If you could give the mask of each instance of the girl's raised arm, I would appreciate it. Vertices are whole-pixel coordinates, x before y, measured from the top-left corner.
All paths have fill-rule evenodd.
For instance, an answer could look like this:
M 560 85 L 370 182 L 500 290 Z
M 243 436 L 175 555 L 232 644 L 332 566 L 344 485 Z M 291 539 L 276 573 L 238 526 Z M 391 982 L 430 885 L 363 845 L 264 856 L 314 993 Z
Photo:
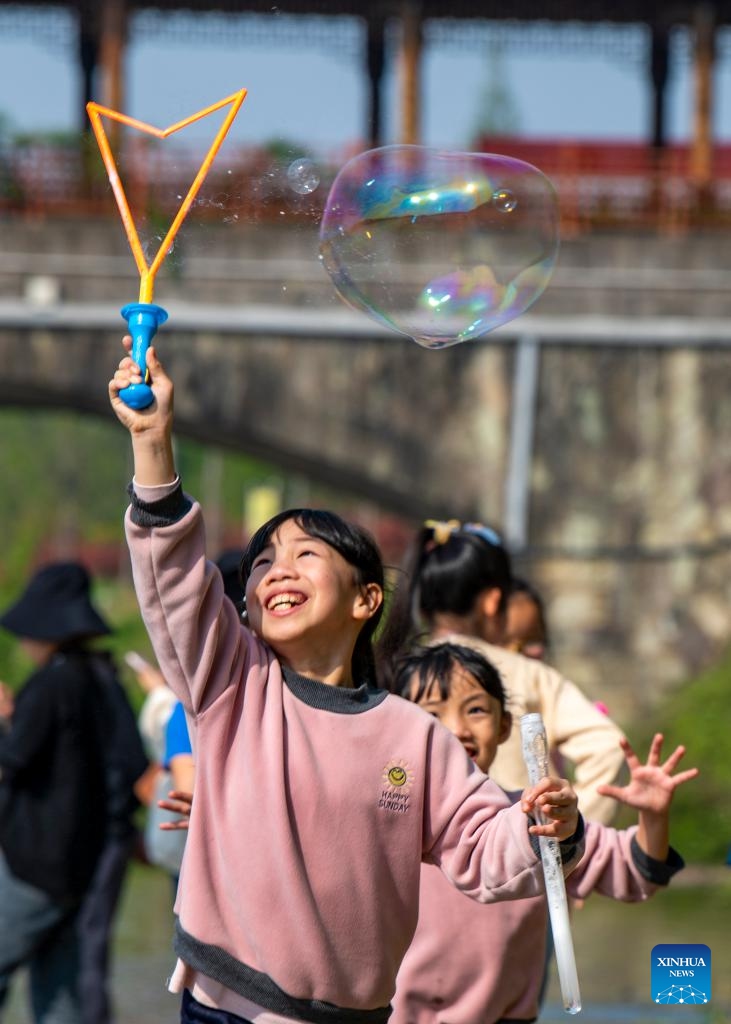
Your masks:
M 148 380 L 156 400 L 142 411 L 131 408 L 118 396 L 122 389 L 143 379 L 139 369 L 129 355 L 131 338 L 122 339 L 126 353 L 109 385 L 109 397 L 116 416 L 130 433 L 134 457 L 133 498 L 125 519 L 137 600 L 165 681 L 192 714 L 197 714 L 221 695 L 233 680 L 242 676 L 247 647 L 238 612 L 225 597 L 220 572 L 206 559 L 204 531 L 200 507 L 184 493 L 176 473 L 172 443 L 173 413 L 173 385 L 151 346 L 146 355 Z

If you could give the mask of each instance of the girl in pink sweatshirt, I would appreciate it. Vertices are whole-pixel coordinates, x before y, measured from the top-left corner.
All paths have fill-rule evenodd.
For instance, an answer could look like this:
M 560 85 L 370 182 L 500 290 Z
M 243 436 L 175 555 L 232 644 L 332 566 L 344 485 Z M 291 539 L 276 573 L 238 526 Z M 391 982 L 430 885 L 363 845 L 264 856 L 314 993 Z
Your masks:
M 371 639 L 383 607 L 383 566 L 370 536 L 328 512 L 299 509 L 281 513 L 255 533 L 242 562 L 247 624 L 225 594 L 220 572 L 205 556 L 201 508 L 181 490 L 172 455 L 172 384 L 150 347 L 146 361 L 156 402 L 142 412 L 126 407 L 117 393 L 142 375 L 129 356 L 123 358 L 108 389 L 114 412 L 131 433 L 135 471 L 126 523 L 137 596 L 161 671 L 187 709 L 196 764 L 196 790 L 176 906 L 176 967 L 170 988 L 183 992 L 182 1023 L 209 1022 L 385 1024 L 397 971 L 417 924 L 420 862 L 436 864 L 457 889 L 483 902 L 536 895 L 543 888 L 536 835 L 553 835 L 563 843 L 567 871 L 579 858 L 583 828 L 573 791 L 566 781 L 545 778 L 515 805 L 473 765 L 457 740 L 418 707 L 375 687 Z M 527 815 L 537 809 L 547 815 L 546 824 L 531 824 Z
M 537 1019 L 547 937 L 547 910 L 544 896 L 485 906 L 464 898 L 428 863 L 421 870 L 419 918 L 415 935 L 399 971 L 391 1024 L 522 1024 Z M 595 822 L 586 822 L 586 853 L 566 882 L 569 895 L 583 898 L 595 891 L 622 901 L 646 900 L 660 885 L 665 885 L 684 863 L 668 844 L 669 808 L 674 789 L 697 774 L 696 768 L 672 775 L 684 752 L 681 746 L 661 764 L 662 736 L 655 735 L 646 765 L 641 764 L 625 739 L 622 743 L 631 779 L 626 787 L 602 786 L 603 793 L 639 810 L 639 826 L 621 832 Z M 401 663 L 394 681 L 405 698 L 415 701 L 456 735 L 475 764 L 487 773 L 499 745 L 507 739 L 511 729 L 511 714 L 506 710 L 504 689 L 497 670 L 476 650 L 452 643 L 441 643 L 416 652 Z

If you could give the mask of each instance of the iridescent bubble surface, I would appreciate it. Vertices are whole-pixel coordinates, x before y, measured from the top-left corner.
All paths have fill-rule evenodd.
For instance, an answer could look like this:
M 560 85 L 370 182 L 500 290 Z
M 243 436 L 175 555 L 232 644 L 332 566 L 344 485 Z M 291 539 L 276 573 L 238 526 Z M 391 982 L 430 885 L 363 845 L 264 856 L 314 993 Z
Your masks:
M 559 241 L 558 199 L 550 180 L 534 166 L 504 155 L 442 151 L 424 147 L 393 145 L 361 153 L 344 165 L 334 181 L 326 202 L 320 230 L 320 257 L 342 299 L 380 322 L 430 348 L 440 348 L 479 337 L 522 314 L 544 292 L 555 266 Z

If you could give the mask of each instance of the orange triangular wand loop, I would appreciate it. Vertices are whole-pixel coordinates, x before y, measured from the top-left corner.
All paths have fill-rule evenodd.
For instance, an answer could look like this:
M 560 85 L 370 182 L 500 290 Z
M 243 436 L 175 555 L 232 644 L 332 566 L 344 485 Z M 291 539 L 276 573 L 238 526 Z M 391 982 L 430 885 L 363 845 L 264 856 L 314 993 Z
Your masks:
M 86 105 L 98 145 L 117 204 L 119 211 L 139 273 L 144 277 L 148 272 L 148 267 L 120 179 L 109 143 L 101 121 L 100 112 L 104 109 L 98 107 L 95 103 L 91 102 Z
M 91 102 L 87 104 L 87 109 L 122 220 L 140 275 L 140 289 L 139 302 L 128 304 L 121 311 L 128 324 L 132 338 L 132 358 L 140 368 L 145 368 L 147 350 L 159 326 L 167 320 L 167 311 L 152 303 L 154 279 L 174 239 L 247 92 L 244 88 L 231 96 L 163 130 Z M 131 127 L 141 130 L 158 138 L 166 138 L 174 132 L 223 107 L 230 102 L 231 107 L 177 213 L 152 263 L 148 266 L 101 120 L 102 114 Z M 155 400 L 147 379 L 142 383 L 129 385 L 119 392 L 119 397 L 133 408 L 144 409 Z
M 165 237 L 155 257 L 149 267 L 148 275 L 150 279 L 154 278 L 168 251 L 170 246 L 191 206 L 230 127 L 246 95 L 246 90 L 242 89 L 237 94 L 194 116 L 174 127 L 181 127 L 221 107 L 231 101 L 232 105 L 213 142 Z
M 230 123 L 241 105 L 248 91 L 245 88 L 235 93 L 165 129 L 161 133 L 162 137 L 167 137 L 177 131 L 187 126 L 220 109 L 230 103 L 234 105 L 229 120 Z
M 91 107 L 100 115 L 109 117 L 109 118 L 127 126 L 135 128 L 145 133 L 150 134 L 158 138 L 164 138 L 170 133 L 171 129 L 159 129 L 149 124 L 122 113 L 100 105 L 91 101 L 86 107 L 91 116 Z

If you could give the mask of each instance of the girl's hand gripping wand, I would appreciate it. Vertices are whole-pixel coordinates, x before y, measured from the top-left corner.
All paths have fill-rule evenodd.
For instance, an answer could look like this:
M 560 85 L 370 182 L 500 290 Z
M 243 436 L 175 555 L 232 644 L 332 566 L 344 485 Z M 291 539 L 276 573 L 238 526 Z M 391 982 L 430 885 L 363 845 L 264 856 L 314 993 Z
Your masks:
M 168 312 L 156 304 L 141 301 L 125 305 L 120 312 L 127 322 L 132 341 L 131 357 L 144 374 L 144 382 L 136 384 L 131 384 L 119 391 L 119 397 L 129 406 L 134 409 L 143 409 L 152 404 L 154 397 L 152 390 L 147 381 L 149 377 L 146 367 L 146 354 L 158 327 L 168 319 Z
M 557 966 L 564 1008 L 568 1014 L 578 1014 L 581 1009 L 581 1000 L 573 945 L 571 933 L 565 884 L 561 863 L 561 855 L 558 841 L 554 838 L 538 836 Z M 527 768 L 530 785 L 534 785 L 542 778 L 549 774 L 547 738 L 541 715 L 536 713 L 522 715 L 520 720 L 523 756 Z
M 154 395 L 147 382 L 146 359 L 147 350 L 159 326 L 167 320 L 167 311 L 152 302 L 155 276 L 171 247 L 174 239 L 246 95 L 246 89 L 240 91 L 165 129 L 160 129 L 99 105 L 93 102 L 87 103 L 87 110 L 127 236 L 140 276 L 139 302 L 125 305 L 121 312 L 127 323 L 133 342 L 131 356 L 145 376 L 145 382 L 128 386 L 119 392 L 119 397 L 132 408 L 143 409 L 152 403 Z M 147 263 L 102 122 L 102 115 L 160 138 L 164 138 L 228 104 L 230 108 L 152 263 Z

